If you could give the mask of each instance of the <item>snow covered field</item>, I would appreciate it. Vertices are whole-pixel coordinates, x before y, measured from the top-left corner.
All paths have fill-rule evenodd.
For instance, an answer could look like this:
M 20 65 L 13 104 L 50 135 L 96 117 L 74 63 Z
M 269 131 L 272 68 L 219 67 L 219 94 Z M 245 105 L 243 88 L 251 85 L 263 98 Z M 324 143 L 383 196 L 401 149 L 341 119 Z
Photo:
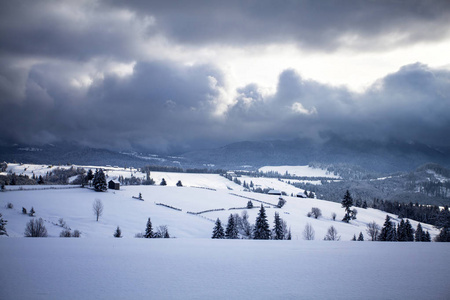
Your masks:
M 0 275 L 0 299 L 314 299 L 448 299 L 450 292 L 447 269 L 450 264 L 449 245 L 445 243 L 412 243 L 279 241 L 184 239 L 116 239 L 112 238 L 82 239 L 43 238 L 39 239 L 12 238 L 0 240 L 0 264 L 2 268 Z
M 387 213 L 378 210 L 358 208 L 358 217 L 349 224 L 340 222 L 345 212 L 340 203 L 284 196 L 287 202 L 282 208 L 273 207 L 278 203 L 278 196 L 245 192 L 242 187 L 218 175 L 151 172 L 157 184 L 164 177 L 169 186 L 121 186 L 120 190 L 101 193 L 85 188 L 70 186 L 31 186 L 42 190 L 19 190 L 19 186 L 7 186 L 7 192 L 0 192 L 0 212 L 8 222 L 6 228 L 10 237 L 0 236 L 0 299 L 287 299 L 448 299 L 450 292 L 447 275 L 450 261 L 450 246 L 445 243 L 393 243 L 369 242 L 365 226 L 373 220 L 381 226 Z M 254 223 L 262 200 L 271 226 L 277 211 L 291 229 L 293 241 L 210 240 L 215 218 L 220 218 L 225 225 L 230 214 L 248 212 L 250 223 Z M 22 214 L 22 207 L 36 210 L 35 218 L 42 218 L 49 234 L 48 238 L 22 238 L 26 224 L 32 217 Z M 149 216 L 154 226 L 167 225 L 172 239 L 134 239 L 135 234 L 143 232 Z M 56 224 L 61 217 L 72 230 L 81 230 L 81 238 L 58 238 L 62 228 Z M 293 187 L 273 178 L 257 178 L 254 183 L 282 190 Z M 338 242 L 327 242 L 322 240 L 329 226 L 334 226 L 342 239 Z M 96 198 L 104 203 L 104 212 L 97 223 L 91 206 Z M 311 224 L 315 232 L 315 241 L 303 241 L 302 233 L 307 222 Z M 306 217 L 313 206 L 322 210 L 322 216 L 317 219 Z M 351 238 L 362 232 L 366 242 L 349 242 Z M 434 237 L 439 231 L 427 224 L 421 224 Z M 112 235 L 117 226 L 121 227 L 123 238 L 117 239 Z M 118 176 L 116 172 L 133 172 L 122 170 L 109 170 L 109 177 Z M 250 197 L 255 208 L 245 209 Z M 219 209 L 197 215 L 187 213 Z M 141 192 L 144 202 L 134 199 Z M 175 210 L 158 204 L 158 202 L 179 209 Z M 174 186 L 179 179 L 185 187 Z M 13 204 L 13 209 L 5 208 L 9 202 Z M 337 214 L 336 221 L 332 220 L 332 212 Z M 395 223 L 399 221 L 395 215 L 391 215 Z M 418 222 L 411 221 L 415 229 Z

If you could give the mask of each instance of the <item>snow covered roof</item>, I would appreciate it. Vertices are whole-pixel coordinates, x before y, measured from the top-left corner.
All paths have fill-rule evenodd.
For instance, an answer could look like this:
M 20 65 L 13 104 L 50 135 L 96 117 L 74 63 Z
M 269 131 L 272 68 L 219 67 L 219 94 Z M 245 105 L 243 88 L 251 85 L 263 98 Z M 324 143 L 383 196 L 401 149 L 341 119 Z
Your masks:
M 271 190 L 267 193 L 270 195 L 281 195 L 282 194 L 281 191 L 277 190 Z

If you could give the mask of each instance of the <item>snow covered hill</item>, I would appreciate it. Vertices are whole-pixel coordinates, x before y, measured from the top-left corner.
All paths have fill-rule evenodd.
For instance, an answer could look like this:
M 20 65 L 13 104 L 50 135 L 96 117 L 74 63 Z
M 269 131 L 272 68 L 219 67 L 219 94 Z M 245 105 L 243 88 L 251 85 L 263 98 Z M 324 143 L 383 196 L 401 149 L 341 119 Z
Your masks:
M 31 218 L 22 214 L 22 206 L 29 210 L 33 207 L 36 212 L 35 217 L 44 219 L 50 236 L 58 236 L 62 228 L 56 225 L 62 217 L 71 228 L 80 230 L 83 237 L 111 237 L 116 227 L 120 225 L 124 238 L 133 238 L 136 234 L 144 231 L 147 218 L 151 218 L 154 226 L 167 225 L 172 236 L 183 238 L 210 238 L 214 221 L 219 217 L 225 224 L 231 212 L 241 214 L 244 210 L 248 213 L 250 223 L 254 223 L 260 204 L 264 201 L 269 221 L 272 227 L 274 214 L 277 211 L 291 229 L 293 239 L 302 239 L 302 233 L 306 224 L 310 223 L 315 231 L 317 240 L 322 240 L 330 226 L 334 226 L 343 241 L 348 240 L 362 232 L 367 240 L 366 225 L 375 220 L 381 227 L 386 216 L 385 212 L 372 209 L 358 209 L 357 219 L 348 224 L 340 221 L 343 217 L 344 210 L 339 203 L 315 199 L 306 199 L 287 196 L 283 196 L 287 203 L 281 208 L 276 208 L 278 196 L 246 192 L 242 191 L 242 187 L 218 175 L 207 174 L 161 173 L 153 172 L 153 176 L 158 179 L 164 177 L 170 186 L 122 186 L 120 191 L 95 192 L 87 188 L 75 188 L 71 186 L 54 186 L 54 189 L 30 190 L 9 190 L 0 194 L 0 211 L 8 222 L 7 229 L 10 236 L 22 237 L 26 224 Z M 104 203 L 104 213 L 96 223 L 92 210 L 92 204 L 96 198 Z M 307 213 L 311 211 L 312 207 L 318 207 L 323 215 L 317 219 L 307 217 Z M 432 237 L 439 232 L 430 225 L 422 224 L 425 230 L 429 231 Z M 173 186 L 179 179 L 189 186 L 179 187 Z M 251 198 L 254 209 L 246 209 L 247 203 Z M 144 201 L 133 199 L 141 193 Z M 15 208 L 11 209 L 4 208 L 11 202 Z M 187 212 L 197 213 L 210 210 L 214 211 L 194 215 Z M 35 188 L 49 188 L 49 186 L 31 186 Z M 335 221 L 331 218 L 334 212 L 337 216 Z M 417 222 L 411 221 L 413 227 L 417 227 Z M 170 209 L 166 206 L 170 206 L 181 210 Z M 394 221 L 400 221 L 391 215 Z

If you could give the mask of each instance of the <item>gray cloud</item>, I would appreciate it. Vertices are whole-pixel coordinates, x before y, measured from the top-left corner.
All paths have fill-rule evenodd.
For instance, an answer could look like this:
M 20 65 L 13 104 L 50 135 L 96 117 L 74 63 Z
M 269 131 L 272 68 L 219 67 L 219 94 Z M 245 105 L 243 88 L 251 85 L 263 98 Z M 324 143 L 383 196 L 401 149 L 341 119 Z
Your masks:
M 276 92 L 270 95 L 262 92 L 257 84 L 238 87 L 236 97 L 223 115 L 216 115 L 223 89 L 227 85 L 225 76 L 217 65 L 209 64 L 188 66 L 161 58 L 151 61 L 142 53 L 153 50 L 142 46 L 147 39 L 160 35 L 183 45 L 199 45 L 220 44 L 229 45 L 293 42 L 311 49 L 334 50 L 340 47 L 352 46 L 375 49 L 440 39 L 448 34 L 448 28 L 449 6 L 446 1 L 379 1 L 353 2 L 294 1 L 283 5 L 272 1 L 241 2 L 233 1 L 180 2 L 176 8 L 163 2 L 115 1 L 97 2 L 3 1 L 0 12 L 0 119 L 0 142 L 43 143 L 61 140 L 76 141 L 93 146 L 121 149 L 135 147 L 164 150 L 212 147 L 239 140 L 282 139 L 305 136 L 318 138 L 329 132 L 347 137 L 380 140 L 392 138 L 450 147 L 447 131 L 450 127 L 450 72 L 431 68 L 419 63 L 407 66 L 377 81 L 364 94 L 356 94 L 343 87 L 334 87 L 303 78 L 293 70 L 286 70 L 280 74 Z M 133 74 L 120 77 L 107 66 L 111 64 L 135 62 Z M 403 37 L 392 41 L 387 38 L 391 33 Z M 351 35 L 356 38 L 353 44 L 342 38 Z
M 125 7 L 139 13 L 155 16 L 158 27 L 164 34 L 181 43 L 194 44 L 202 43 L 233 44 L 276 43 L 289 41 L 301 45 L 303 49 L 310 49 L 322 51 L 331 51 L 341 47 L 357 47 L 372 51 L 378 49 L 423 41 L 438 40 L 449 35 L 449 28 L 445 25 L 450 16 L 450 3 L 444 0 L 430 1 L 413 0 L 409 1 L 318 1 L 311 0 L 278 2 L 274 1 L 182 1 L 175 5 L 171 2 L 156 2 L 151 4 L 147 1 L 135 0 L 137 1 L 113 1 L 118 7 Z

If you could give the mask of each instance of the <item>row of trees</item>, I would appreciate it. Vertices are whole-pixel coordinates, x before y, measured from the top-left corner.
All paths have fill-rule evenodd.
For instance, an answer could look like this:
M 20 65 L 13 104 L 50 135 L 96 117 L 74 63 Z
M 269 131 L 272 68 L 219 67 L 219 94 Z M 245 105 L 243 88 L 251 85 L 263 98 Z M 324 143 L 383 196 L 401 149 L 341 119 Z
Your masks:
M 250 225 L 248 221 L 248 214 L 244 211 L 241 218 L 238 214 L 230 214 L 225 231 L 219 218 L 216 220 L 212 235 L 212 239 L 236 239 L 240 238 L 253 239 L 258 239 L 262 240 L 266 239 L 283 240 L 291 240 L 291 235 L 290 228 L 288 231 L 286 222 L 279 216 L 278 212 L 275 212 L 273 229 L 271 230 L 268 222 L 266 212 L 264 207 L 262 204 L 254 225 Z
M 392 221 L 388 214 L 382 228 L 374 222 L 368 223 L 366 231 L 372 241 L 406 241 L 427 242 L 431 242 L 431 237 L 429 231 L 424 231 L 420 223 L 418 225 L 416 230 L 413 229 L 412 226 L 408 220 L 401 219 L 401 220 L 398 226 Z

